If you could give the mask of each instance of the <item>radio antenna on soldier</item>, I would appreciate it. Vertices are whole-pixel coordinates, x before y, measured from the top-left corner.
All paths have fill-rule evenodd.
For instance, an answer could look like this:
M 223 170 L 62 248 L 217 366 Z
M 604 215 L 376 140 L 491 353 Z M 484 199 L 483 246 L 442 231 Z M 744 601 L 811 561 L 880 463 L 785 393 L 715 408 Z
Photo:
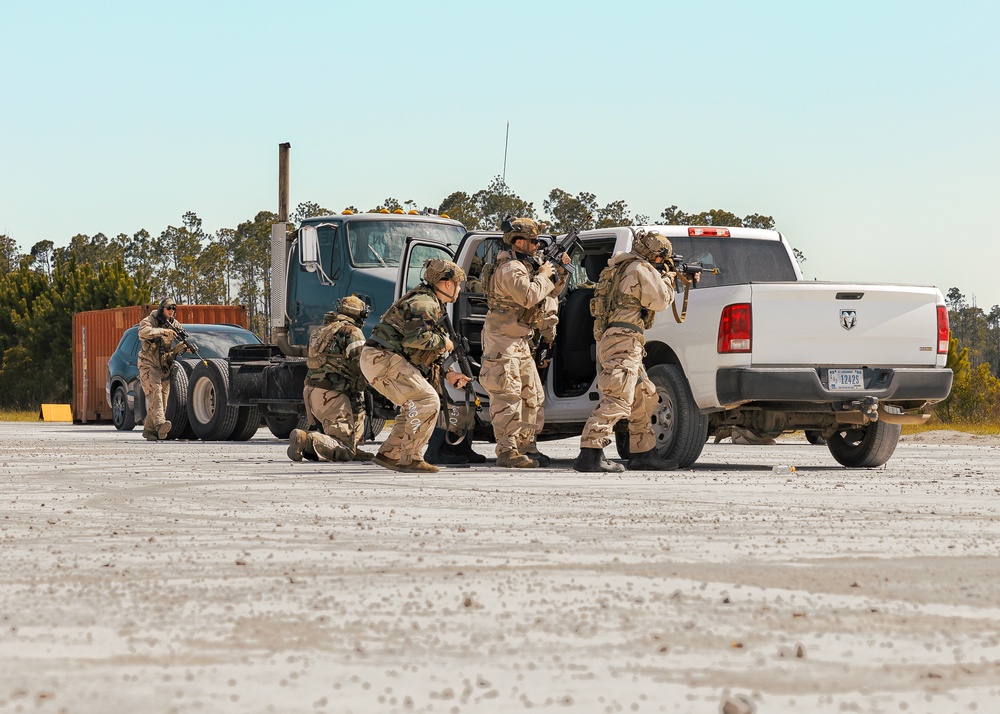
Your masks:
M 503 164 L 502 181 L 505 185 L 505 177 L 506 167 L 507 153 L 509 137 L 509 119 L 506 126 L 505 142 L 504 157 Z

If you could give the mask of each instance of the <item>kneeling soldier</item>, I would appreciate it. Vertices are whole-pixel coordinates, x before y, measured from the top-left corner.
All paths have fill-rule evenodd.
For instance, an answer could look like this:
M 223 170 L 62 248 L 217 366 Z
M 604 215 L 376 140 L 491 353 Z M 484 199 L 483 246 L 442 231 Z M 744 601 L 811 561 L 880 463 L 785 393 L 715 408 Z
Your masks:
M 367 384 L 359 365 L 360 353 L 365 340 L 361 327 L 368 315 L 369 306 L 354 294 L 340 299 L 336 311 L 326 312 L 323 325 L 311 336 L 303 396 L 309 427 L 321 426 L 322 432 L 294 429 L 289 438 L 288 457 L 295 461 L 301 461 L 304 456 L 312 460 L 322 459 L 332 461 L 370 460 L 374 455 L 358 448 L 362 439 L 365 416 L 364 405 L 364 390 Z

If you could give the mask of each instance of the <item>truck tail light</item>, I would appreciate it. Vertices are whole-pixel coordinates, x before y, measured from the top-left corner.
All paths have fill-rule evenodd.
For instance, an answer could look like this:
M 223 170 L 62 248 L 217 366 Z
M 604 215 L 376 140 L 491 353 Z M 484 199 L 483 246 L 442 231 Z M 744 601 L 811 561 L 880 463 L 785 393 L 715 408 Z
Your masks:
M 937 321 L 938 343 L 937 354 L 947 354 L 949 346 L 950 333 L 948 311 L 946 306 L 940 305 L 937 308 Z
M 688 227 L 688 236 L 707 236 L 730 237 L 730 231 L 726 228 L 704 227 Z
M 751 305 L 747 303 L 739 303 L 726 306 L 722 312 L 719 325 L 717 350 L 719 354 L 751 352 L 752 328 Z

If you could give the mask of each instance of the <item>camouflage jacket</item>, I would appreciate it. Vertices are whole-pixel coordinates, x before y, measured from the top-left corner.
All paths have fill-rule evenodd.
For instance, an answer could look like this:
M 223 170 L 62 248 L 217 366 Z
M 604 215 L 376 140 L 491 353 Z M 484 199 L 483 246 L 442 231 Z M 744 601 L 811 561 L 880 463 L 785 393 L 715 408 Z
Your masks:
M 669 307 L 674 299 L 675 290 L 672 273 L 661 273 L 646 259 L 634 252 L 628 252 L 614 255 L 602 273 L 595 294 L 610 287 L 611 291 L 607 314 L 600 316 L 606 323 L 606 332 L 627 331 L 641 333 L 652 326 L 655 314 Z M 601 339 L 597 325 L 595 321 L 595 338 Z
M 564 272 L 559 273 L 556 284 L 550 278 L 539 276 L 534 265 L 530 261 L 516 258 L 512 251 L 501 251 L 497 257 L 496 266 L 489 275 L 484 286 L 489 310 L 485 319 L 484 331 L 492 335 L 513 338 L 523 338 L 531 336 L 536 328 L 544 328 L 540 324 L 548 312 L 545 297 L 558 295 L 565 286 L 568 274 Z
M 365 341 L 365 337 L 356 320 L 349 315 L 338 315 L 315 331 L 311 337 L 307 362 L 308 369 L 306 379 L 309 385 L 343 393 L 357 395 L 365 389 L 367 382 L 360 369 L 360 352 Z
M 156 316 L 158 311 L 154 310 L 139 323 L 139 334 L 141 345 L 137 361 L 141 365 L 145 364 L 160 370 L 162 378 L 170 375 L 176 355 L 184 349 L 184 345 L 179 342 L 175 348 L 171 346 L 176 336 L 174 331 L 165 327 L 168 323 L 180 329 L 180 323 L 172 319 L 161 319 Z
M 392 351 L 402 355 L 426 376 L 432 373 L 432 367 L 440 362 L 445 353 L 447 332 L 440 322 L 444 308 L 431 287 L 421 284 L 405 294 L 383 314 L 379 323 L 375 327 L 367 344 Z

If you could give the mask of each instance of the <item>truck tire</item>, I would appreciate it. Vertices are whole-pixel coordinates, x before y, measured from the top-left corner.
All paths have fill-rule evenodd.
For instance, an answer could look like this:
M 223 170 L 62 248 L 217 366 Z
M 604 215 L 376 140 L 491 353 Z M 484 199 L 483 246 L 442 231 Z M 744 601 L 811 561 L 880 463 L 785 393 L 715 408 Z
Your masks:
M 680 365 L 662 364 L 649 368 L 648 373 L 658 392 L 659 404 L 652 418 L 652 425 L 657 444 L 655 448 L 660 456 L 677 462 L 680 468 L 687 468 L 696 462 L 702 451 L 708 436 L 709 418 L 700 412 L 692 396 L 688 382 Z
M 297 428 L 306 429 L 306 420 L 304 415 L 280 414 L 269 414 L 265 413 L 264 419 L 268 428 L 273 435 L 280 439 L 287 439 L 293 430 Z
M 259 407 L 255 406 L 244 406 L 239 408 L 239 414 L 232 434 L 229 438 L 234 441 L 246 441 L 252 438 L 261 426 L 262 417 Z
M 827 446 L 835 460 L 846 467 L 855 468 L 873 468 L 885 464 L 893 454 L 901 433 L 901 424 L 889 424 L 880 420 L 864 426 L 853 427 L 836 432 L 828 439 Z
M 111 406 L 113 423 L 116 429 L 120 431 L 130 431 L 136 426 L 133 409 L 129 407 L 127 396 L 127 391 L 123 385 L 118 385 L 114 390 L 112 394 Z
M 186 438 L 189 425 L 188 412 L 187 407 L 189 382 L 187 374 L 182 366 L 175 364 L 171 374 L 171 385 L 170 392 L 165 409 L 165 418 L 171 422 L 171 428 L 167 436 L 167 440 Z
M 187 412 L 192 428 L 199 439 L 210 441 L 218 441 L 227 440 L 233 434 L 239 415 L 239 407 L 228 405 L 229 377 L 228 365 L 224 359 L 210 359 L 197 363 L 192 372 L 187 397 Z

